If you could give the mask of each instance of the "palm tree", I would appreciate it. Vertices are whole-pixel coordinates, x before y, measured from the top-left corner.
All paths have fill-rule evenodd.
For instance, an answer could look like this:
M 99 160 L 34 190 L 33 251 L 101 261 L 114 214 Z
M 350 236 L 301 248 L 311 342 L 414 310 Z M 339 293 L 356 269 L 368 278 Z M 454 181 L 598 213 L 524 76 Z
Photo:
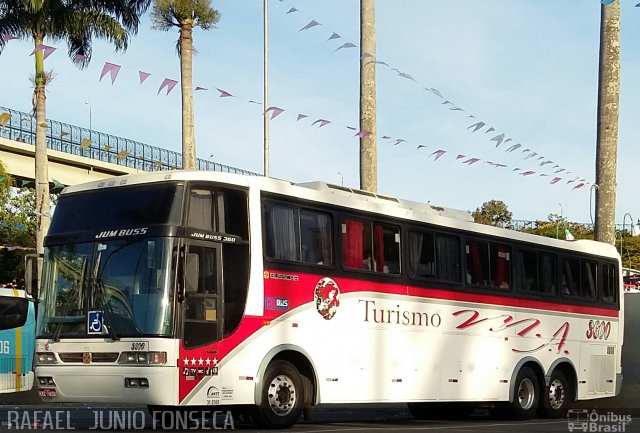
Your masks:
M 21 39 L 32 39 L 36 49 L 44 43 L 46 38 L 52 41 L 66 41 L 70 58 L 78 67 L 83 68 L 89 64 L 91 58 L 93 37 L 104 39 L 112 43 L 117 50 L 126 50 L 128 43 L 128 32 L 137 32 L 140 17 L 149 6 L 150 0 L 103 0 L 99 2 L 92 0 L 0 0 L 0 35 L 8 34 Z M 35 73 L 33 77 L 34 89 L 32 101 L 36 119 L 35 174 L 36 206 L 36 250 L 39 255 L 44 252 L 43 243 L 50 224 L 50 206 L 46 136 L 47 123 L 45 102 L 46 98 L 45 90 L 52 77 L 50 72 L 45 71 L 43 49 L 35 52 Z M 0 38 L 0 53 L 5 44 L 4 38 Z
M 617 0 L 610 4 L 601 6 L 600 51 L 598 98 L 596 168 L 596 182 L 597 186 L 596 203 L 595 240 L 615 245 L 616 178 L 619 105 L 620 73 L 620 1 Z
M 196 161 L 194 126 L 192 72 L 193 42 L 192 32 L 194 27 L 200 27 L 207 31 L 218 22 L 220 16 L 219 12 L 211 7 L 211 0 L 154 0 L 154 6 L 152 11 L 153 29 L 168 31 L 173 28 L 179 28 L 179 37 L 177 43 L 177 49 L 181 65 L 182 119 L 182 169 L 196 169 Z
M 376 97 L 375 64 L 376 48 L 375 15 L 375 0 L 360 0 L 361 8 L 361 20 L 360 31 L 361 37 L 360 82 L 360 130 L 369 133 L 360 138 L 360 189 L 377 193 L 377 160 L 376 137 Z

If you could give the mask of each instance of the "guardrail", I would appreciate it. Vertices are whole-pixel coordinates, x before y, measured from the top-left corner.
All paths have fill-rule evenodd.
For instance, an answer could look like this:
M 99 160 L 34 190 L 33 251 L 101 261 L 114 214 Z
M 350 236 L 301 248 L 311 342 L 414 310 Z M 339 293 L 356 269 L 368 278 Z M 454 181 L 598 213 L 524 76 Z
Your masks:
M 46 120 L 46 134 L 47 148 L 71 154 L 90 158 L 135 169 L 150 171 L 173 169 L 180 169 L 182 165 L 182 157 L 181 153 L 164 149 L 128 139 L 107 134 L 53 120 Z M 0 136 L 16 141 L 35 145 L 36 118 L 30 114 L 0 106 Z M 198 158 L 195 165 L 198 170 L 205 170 L 225 172 L 247 175 L 260 175 L 250 171 Z

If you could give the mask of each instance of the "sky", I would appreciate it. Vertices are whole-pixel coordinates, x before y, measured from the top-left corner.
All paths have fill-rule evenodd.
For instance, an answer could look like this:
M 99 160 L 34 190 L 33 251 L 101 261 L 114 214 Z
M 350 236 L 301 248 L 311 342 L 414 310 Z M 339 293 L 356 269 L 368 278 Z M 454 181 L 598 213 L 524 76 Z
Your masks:
M 595 154 L 599 48 L 600 0 L 376 0 L 378 193 L 470 211 L 493 199 L 504 201 L 516 220 L 546 220 L 550 214 L 560 214 L 573 222 L 591 223 L 594 213 Z M 359 104 L 359 2 L 355 0 L 269 0 L 269 95 L 267 105 L 285 110 L 270 121 L 270 176 L 295 182 L 321 181 L 359 187 L 359 141 L 357 135 Z M 64 41 L 45 40 L 45 44 L 57 48 L 45 61 L 46 69 L 55 71 L 55 79 L 47 86 L 47 115 L 50 119 L 81 126 L 176 151 L 181 151 L 181 105 L 180 86 L 157 93 L 164 78 L 180 80 L 179 60 L 175 48 L 178 30 L 165 32 L 152 29 L 148 12 L 124 54 L 96 39 L 90 65 L 82 71 L 71 63 Z M 194 29 L 193 85 L 208 89 L 194 92 L 196 156 L 258 173 L 263 173 L 262 83 L 263 55 L 263 0 L 213 0 L 222 17 L 214 29 Z M 640 201 L 637 194 L 640 162 L 640 13 L 637 0 L 621 0 L 621 77 L 616 220 L 619 224 L 640 218 Z M 0 55 L 0 106 L 30 112 L 34 63 L 31 40 L 10 40 Z M 114 82 L 100 75 L 106 61 L 122 66 Z M 140 70 L 152 74 L 140 84 Z M 225 98 L 216 88 L 233 94 Z M 319 23 L 302 31 L 312 21 Z

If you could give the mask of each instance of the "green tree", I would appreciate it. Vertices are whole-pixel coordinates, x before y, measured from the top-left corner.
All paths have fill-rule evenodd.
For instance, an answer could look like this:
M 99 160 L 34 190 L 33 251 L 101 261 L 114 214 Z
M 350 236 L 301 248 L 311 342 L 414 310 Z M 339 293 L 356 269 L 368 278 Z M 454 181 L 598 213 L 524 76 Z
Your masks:
M 66 41 L 68 48 L 68 55 L 78 67 L 83 68 L 89 64 L 92 53 L 92 42 L 94 37 L 106 40 L 114 45 L 117 51 L 126 49 L 128 42 L 128 32 L 137 32 L 140 17 L 149 6 L 151 0 L 0 0 L 0 34 L 9 34 L 22 39 L 32 39 L 35 48 L 39 48 L 47 38 L 53 41 Z M 40 48 L 35 54 L 35 73 L 33 77 L 34 89 L 32 101 L 36 119 L 35 170 L 35 212 L 37 216 L 36 247 L 38 253 L 43 254 L 43 243 L 50 224 L 50 208 L 46 130 L 47 126 L 45 99 L 45 89 L 53 77 L 52 73 L 44 69 L 44 52 Z M 7 42 L 1 37 L 0 42 L 0 53 Z
M 476 209 L 472 214 L 475 222 L 487 225 L 503 227 L 507 227 L 511 225 L 512 219 L 512 212 L 509 211 L 506 204 L 502 201 L 498 200 L 490 200 L 490 201 L 483 203 L 481 207 Z
M 194 125 L 192 72 L 193 42 L 193 28 L 198 27 L 209 31 L 218 21 L 220 16 L 219 12 L 211 7 L 211 0 L 154 0 L 154 6 L 152 11 L 153 29 L 168 31 L 174 28 L 179 28 L 179 36 L 176 44 L 181 67 L 182 117 L 182 169 L 196 169 L 196 159 Z

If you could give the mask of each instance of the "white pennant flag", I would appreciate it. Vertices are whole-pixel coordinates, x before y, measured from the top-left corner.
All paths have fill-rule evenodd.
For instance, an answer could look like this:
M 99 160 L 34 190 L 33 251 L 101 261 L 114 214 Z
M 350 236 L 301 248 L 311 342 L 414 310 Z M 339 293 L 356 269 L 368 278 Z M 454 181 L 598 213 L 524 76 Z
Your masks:
M 576 239 L 574 237 L 569 230 L 565 228 L 565 239 L 571 241 Z

